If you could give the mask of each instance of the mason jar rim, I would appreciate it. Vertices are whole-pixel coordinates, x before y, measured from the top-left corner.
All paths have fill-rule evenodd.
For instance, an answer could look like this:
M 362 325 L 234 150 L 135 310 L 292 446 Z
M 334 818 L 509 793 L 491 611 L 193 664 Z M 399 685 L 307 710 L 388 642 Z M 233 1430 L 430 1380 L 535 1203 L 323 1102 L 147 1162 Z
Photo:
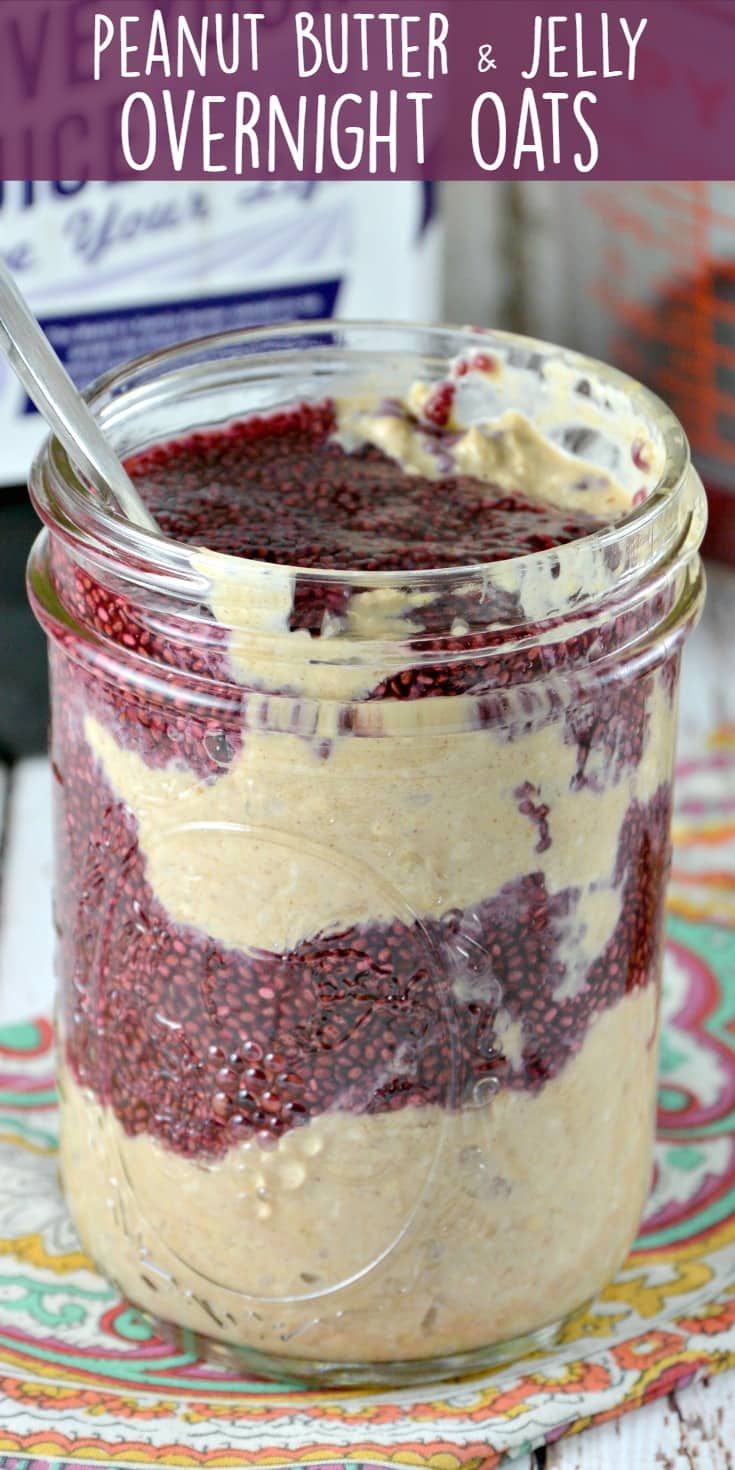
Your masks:
M 214 388 L 264 369 L 272 376 L 287 362 L 317 362 L 324 351 L 358 361 L 361 353 L 382 355 L 391 350 L 398 356 L 428 360 L 428 351 L 444 369 L 462 352 L 524 353 L 531 362 L 536 354 L 625 397 L 659 437 L 664 453 L 661 475 L 645 501 L 615 521 L 561 546 L 502 560 L 424 569 L 377 571 L 267 563 L 276 578 L 296 578 L 303 584 L 342 585 L 355 591 L 429 588 L 435 595 L 478 578 L 486 586 L 501 585 L 508 568 L 519 578 L 529 569 L 550 579 L 561 555 L 570 572 L 591 554 L 602 566 L 611 547 L 641 550 L 642 556 L 631 556 L 639 572 L 693 554 L 701 541 L 705 511 L 687 514 L 682 502 L 693 475 L 686 436 L 676 416 L 654 393 L 620 370 L 570 349 L 512 332 L 397 321 L 322 319 L 233 329 L 179 342 L 124 363 L 93 381 L 84 394 L 106 431 L 204 380 Z M 261 561 L 190 545 L 134 524 L 109 501 L 104 504 L 77 473 L 58 440 L 49 435 L 37 455 L 31 471 L 31 495 L 43 522 L 70 544 L 75 544 L 94 565 L 119 568 L 123 557 L 126 581 L 200 601 L 207 584 L 193 557 L 203 549 L 224 578 L 240 581 L 263 573 Z M 212 427 L 212 420 L 191 425 L 190 433 Z M 149 439 L 125 452 L 133 453 L 161 439 Z M 612 568 L 609 587 L 621 585 Z M 325 395 L 329 394 L 329 375 L 324 372 Z M 596 597 L 606 590 L 597 584 Z M 228 414 L 225 423 L 239 416 Z

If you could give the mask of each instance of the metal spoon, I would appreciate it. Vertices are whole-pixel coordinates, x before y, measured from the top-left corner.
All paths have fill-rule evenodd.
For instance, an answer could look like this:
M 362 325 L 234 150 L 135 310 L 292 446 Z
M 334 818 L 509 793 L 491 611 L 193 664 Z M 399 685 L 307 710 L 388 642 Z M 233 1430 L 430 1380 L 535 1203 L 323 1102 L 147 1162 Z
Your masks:
M 3 262 L 0 259 L 0 346 L 32 400 L 67 452 L 72 461 L 102 497 L 111 494 L 118 507 L 129 520 L 149 531 L 159 529 L 145 506 L 120 460 L 103 434 L 90 409 L 70 378 Z

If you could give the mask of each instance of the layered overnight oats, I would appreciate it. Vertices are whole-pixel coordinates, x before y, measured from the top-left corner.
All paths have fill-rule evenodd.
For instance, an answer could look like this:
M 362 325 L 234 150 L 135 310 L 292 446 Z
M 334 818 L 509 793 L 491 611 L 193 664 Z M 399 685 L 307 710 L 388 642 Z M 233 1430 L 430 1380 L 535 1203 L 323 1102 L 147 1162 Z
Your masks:
M 629 1251 L 650 1179 L 664 896 L 668 864 L 679 647 L 701 603 L 702 494 L 676 420 L 641 388 L 595 364 L 522 339 L 428 329 L 328 326 L 235 334 L 163 353 L 102 383 L 95 406 L 161 530 L 150 536 L 92 499 L 53 444 L 34 467 L 33 496 L 47 524 L 30 564 L 31 596 L 50 636 L 56 805 L 61 1159 L 67 1197 L 84 1246 L 135 1305 L 273 1371 L 387 1381 L 487 1360 L 500 1344 L 560 1320 L 609 1280 Z

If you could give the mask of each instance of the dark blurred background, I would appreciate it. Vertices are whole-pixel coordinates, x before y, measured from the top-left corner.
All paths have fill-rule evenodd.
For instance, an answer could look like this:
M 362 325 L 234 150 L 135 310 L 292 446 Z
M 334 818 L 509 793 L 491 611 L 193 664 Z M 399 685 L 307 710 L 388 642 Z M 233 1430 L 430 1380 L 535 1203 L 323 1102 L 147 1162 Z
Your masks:
M 8 763 L 22 755 L 41 751 L 45 747 L 47 715 L 47 687 L 44 639 L 28 608 L 24 583 L 25 561 L 38 525 L 24 486 L 5 488 L 0 505 L 0 763 Z
M 508 327 L 562 342 L 619 364 L 667 398 L 684 422 L 711 501 L 707 554 L 735 564 L 735 183 L 473 183 L 432 186 L 407 183 L 353 183 L 246 186 L 226 183 L 89 184 L 0 182 L 0 248 L 77 382 L 84 384 L 110 365 L 171 340 L 228 325 L 327 314 L 435 319 Z M 24 489 L 28 466 L 43 429 L 0 359 L 0 761 L 11 761 L 45 747 L 47 710 L 44 640 L 25 602 L 24 566 L 37 523 Z

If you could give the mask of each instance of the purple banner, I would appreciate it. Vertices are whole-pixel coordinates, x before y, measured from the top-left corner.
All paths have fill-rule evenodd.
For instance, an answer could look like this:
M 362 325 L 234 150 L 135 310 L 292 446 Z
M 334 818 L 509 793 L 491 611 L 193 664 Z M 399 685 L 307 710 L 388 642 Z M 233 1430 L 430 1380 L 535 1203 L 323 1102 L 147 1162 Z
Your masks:
M 735 3 L 731 0 L 635 0 L 635 4 L 580 0 L 573 6 L 551 0 L 306 0 L 5 0 L 0 0 L 0 177 L 7 178 L 118 179 L 491 178 L 731 178 L 735 132 Z

